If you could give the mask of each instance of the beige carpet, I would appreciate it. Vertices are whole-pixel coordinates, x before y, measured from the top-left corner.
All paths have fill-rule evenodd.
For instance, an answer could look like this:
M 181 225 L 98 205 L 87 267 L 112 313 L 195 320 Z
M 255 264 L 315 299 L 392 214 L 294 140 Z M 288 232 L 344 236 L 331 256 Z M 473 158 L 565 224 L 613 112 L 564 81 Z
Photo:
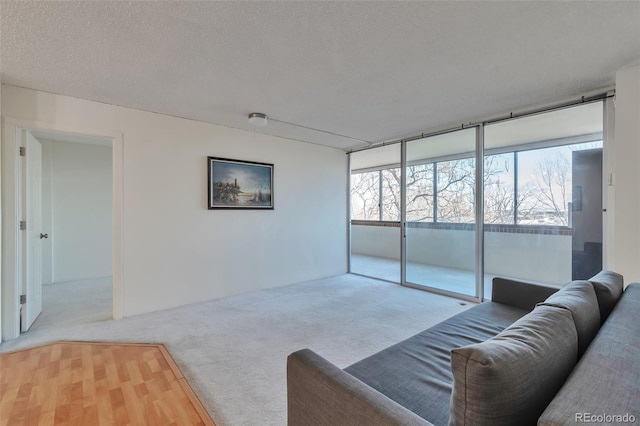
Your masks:
M 97 320 L 88 322 L 76 316 L 77 325 L 70 325 L 66 317 L 57 326 L 55 316 L 48 316 L 47 323 L 43 324 L 16 340 L 2 343 L 0 351 L 7 351 L 59 340 L 89 340 L 136 342 L 143 341 L 164 343 L 193 389 L 217 425 L 286 425 L 286 358 L 289 353 L 308 346 L 340 367 L 344 367 L 387 346 L 410 336 L 466 308 L 457 300 L 362 277 L 347 274 L 335 277 L 205 302 L 114 321 Z M 83 291 L 81 286 L 61 286 L 58 290 L 72 292 L 81 299 L 77 304 L 104 309 L 104 300 L 95 302 L 92 296 L 97 289 Z M 49 308 L 53 294 L 45 292 L 43 316 Z M 64 294 L 56 294 L 58 300 L 65 298 Z
M 78 325 L 110 320 L 112 316 L 112 283 L 111 276 L 93 279 L 63 282 L 43 286 L 43 311 L 31 327 L 30 332 L 50 328 L 59 328 L 67 326 Z

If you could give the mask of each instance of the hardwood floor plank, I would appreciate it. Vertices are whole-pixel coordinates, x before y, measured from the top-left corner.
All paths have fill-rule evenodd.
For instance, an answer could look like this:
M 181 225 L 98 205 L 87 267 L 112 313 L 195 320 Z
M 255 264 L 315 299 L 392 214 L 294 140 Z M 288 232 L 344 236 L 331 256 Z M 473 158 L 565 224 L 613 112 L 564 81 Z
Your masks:
M 9 426 L 18 425 L 124 425 L 215 425 L 163 345 L 147 344 L 123 344 L 99 342 L 59 342 L 30 349 L 0 354 L 0 424 Z

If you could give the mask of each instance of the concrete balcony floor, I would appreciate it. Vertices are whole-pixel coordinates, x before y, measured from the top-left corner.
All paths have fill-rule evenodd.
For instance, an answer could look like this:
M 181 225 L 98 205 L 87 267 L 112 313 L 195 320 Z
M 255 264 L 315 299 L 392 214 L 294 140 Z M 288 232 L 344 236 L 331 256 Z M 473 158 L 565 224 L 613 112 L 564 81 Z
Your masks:
M 407 262 L 407 282 L 413 284 L 474 296 L 475 292 L 475 271 L 466 270 L 443 267 L 424 263 Z M 351 272 L 370 277 L 400 283 L 400 260 L 357 254 L 351 254 Z M 490 300 L 492 280 L 495 275 L 484 274 L 484 297 Z

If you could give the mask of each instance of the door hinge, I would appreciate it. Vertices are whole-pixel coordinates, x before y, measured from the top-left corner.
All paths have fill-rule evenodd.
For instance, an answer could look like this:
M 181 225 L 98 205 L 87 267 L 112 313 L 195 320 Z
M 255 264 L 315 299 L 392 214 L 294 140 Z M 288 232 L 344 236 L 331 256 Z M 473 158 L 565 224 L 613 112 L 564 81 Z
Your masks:
M 19 300 L 20 304 L 26 304 L 26 295 L 20 295 Z
M 26 156 L 26 147 L 19 147 L 19 156 Z
M 19 230 L 26 230 L 26 221 L 23 220 L 19 222 Z

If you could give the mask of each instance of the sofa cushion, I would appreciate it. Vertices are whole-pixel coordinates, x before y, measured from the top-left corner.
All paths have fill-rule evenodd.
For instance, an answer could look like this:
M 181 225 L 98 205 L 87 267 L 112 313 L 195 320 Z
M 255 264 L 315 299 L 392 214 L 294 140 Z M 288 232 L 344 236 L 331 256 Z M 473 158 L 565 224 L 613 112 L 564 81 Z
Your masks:
M 342 370 L 309 349 L 305 349 L 292 353 L 287 359 L 287 426 L 296 426 L 373 425 L 380 426 L 423 426 L 430 425 L 414 413 L 391 400 Z
M 535 425 L 538 418 L 560 388 L 576 363 L 577 357 L 577 334 L 570 310 L 553 306 L 537 306 L 533 311 L 520 319 L 495 337 L 481 343 L 454 349 L 451 356 L 451 366 L 454 378 L 449 425 L 497 426 L 502 425 Z
M 593 285 L 587 281 L 573 281 L 564 286 L 560 291 L 547 298 L 541 305 L 555 306 L 567 309 L 571 311 L 577 332 L 578 342 L 578 358 L 582 355 L 597 333 L 600 327 L 600 314 L 598 302 Z
M 584 418 L 588 415 L 634 416 L 636 422 L 640 417 L 640 328 L 638 324 L 640 320 L 640 284 L 630 284 L 591 344 L 563 386 L 539 419 L 539 425 L 544 426 L 587 423 Z M 632 421 L 621 419 L 616 424 L 632 423 Z M 616 423 L 615 418 L 606 424 Z
M 589 280 L 592 284 L 596 293 L 600 310 L 601 323 L 604 323 L 615 305 L 618 301 L 623 291 L 623 276 L 617 273 L 610 271 L 602 271 L 590 279 Z
M 397 344 L 389 347 L 346 368 L 347 372 L 399 404 L 407 408 L 435 425 L 446 425 L 449 418 L 451 394 L 453 379 L 450 366 L 450 358 L 451 348 L 481 342 L 496 335 L 528 312 L 528 311 L 492 302 L 485 302 L 473 307 Z
M 543 301 L 552 294 L 558 291 L 560 287 L 527 281 L 498 277 L 494 277 L 492 281 L 492 295 L 491 300 L 494 302 L 508 305 L 524 309 L 528 312 L 533 310 L 536 304 Z

